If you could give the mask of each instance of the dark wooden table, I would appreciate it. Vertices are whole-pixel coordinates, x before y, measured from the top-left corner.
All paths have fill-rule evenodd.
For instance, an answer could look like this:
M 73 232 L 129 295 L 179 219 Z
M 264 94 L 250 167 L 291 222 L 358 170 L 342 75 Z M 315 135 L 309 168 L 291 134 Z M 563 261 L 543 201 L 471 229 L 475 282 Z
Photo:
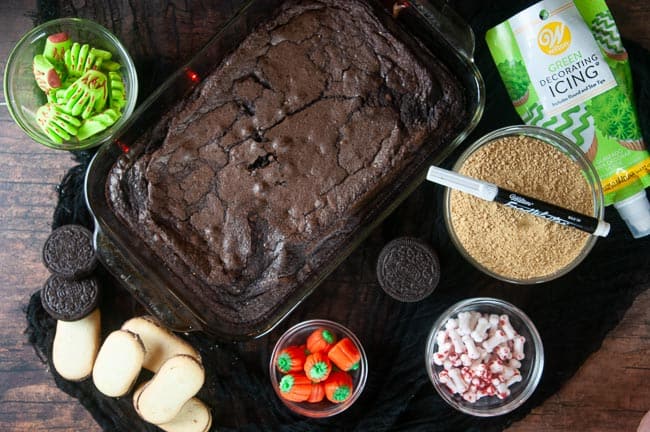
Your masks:
M 26 327 L 24 308 L 33 292 L 39 289 L 48 275 L 40 260 L 41 247 L 49 232 L 56 196 L 55 188 L 67 170 L 74 165 L 68 153 L 46 149 L 28 139 L 12 121 L 2 94 L 0 100 L 0 287 L 2 298 L 0 305 L 0 431 L 92 431 L 100 429 L 80 404 L 56 388 L 52 376 L 28 343 L 24 331 Z M 650 408 L 650 291 L 646 289 L 637 299 L 616 328 L 608 335 L 599 351 L 593 354 L 578 372 L 563 388 L 525 418 L 511 427 L 509 431 L 634 431 L 644 415 Z M 19 37 L 32 27 L 32 19 L 28 14 L 36 10 L 36 1 L 3 0 L 0 4 L 0 66 L 3 71 L 8 53 Z M 650 49 L 650 2 L 611 0 L 609 4 L 623 35 Z

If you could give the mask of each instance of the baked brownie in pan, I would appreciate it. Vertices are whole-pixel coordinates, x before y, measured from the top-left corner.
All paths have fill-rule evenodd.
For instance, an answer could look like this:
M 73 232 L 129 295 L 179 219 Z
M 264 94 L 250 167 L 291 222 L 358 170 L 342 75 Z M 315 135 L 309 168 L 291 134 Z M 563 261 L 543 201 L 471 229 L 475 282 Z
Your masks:
M 451 142 L 468 123 L 462 84 L 439 61 L 426 61 L 381 21 L 367 3 L 354 0 L 285 1 L 273 18 L 257 27 L 191 94 L 168 112 L 151 130 L 141 136 L 137 144 L 147 149 L 135 158 L 127 153 L 117 160 L 106 181 L 106 200 L 125 225 L 174 275 L 173 293 L 227 328 L 249 333 L 274 314 L 295 291 L 315 277 L 342 251 L 369 222 L 388 206 L 385 197 L 409 165 L 424 154 L 431 154 Z

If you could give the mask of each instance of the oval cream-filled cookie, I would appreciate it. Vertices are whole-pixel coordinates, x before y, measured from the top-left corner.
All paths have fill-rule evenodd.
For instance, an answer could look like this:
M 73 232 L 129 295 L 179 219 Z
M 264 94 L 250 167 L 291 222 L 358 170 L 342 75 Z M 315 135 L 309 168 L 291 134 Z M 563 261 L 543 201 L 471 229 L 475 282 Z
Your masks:
M 145 356 L 143 364 L 144 368 L 152 372 L 156 373 L 164 362 L 168 359 L 176 355 L 183 354 L 196 358 L 200 363 L 201 359 L 200 354 L 187 342 L 163 327 L 150 316 L 140 316 L 128 320 L 122 326 L 122 330 L 127 330 L 139 335 L 145 347 Z
M 177 415 L 171 421 L 156 425 L 167 432 L 208 432 L 212 424 L 212 416 L 209 408 L 201 401 L 197 398 L 193 397 L 185 403 Z M 139 385 L 134 391 L 133 395 L 134 407 L 138 415 L 142 417 L 136 402 L 147 383 L 146 382 Z
M 124 330 L 116 330 L 109 334 L 103 343 L 96 358 L 92 374 L 94 384 L 99 391 L 108 396 L 115 397 L 123 396 L 130 391 L 140 373 L 145 355 L 144 345 L 137 334 Z
M 205 376 L 204 369 L 200 362 L 192 356 L 182 354 L 172 357 L 165 361 L 153 378 L 142 389 L 134 403 L 135 409 L 145 421 L 155 424 L 169 423 L 180 411 L 184 404 L 198 392 L 204 383 Z
M 185 403 L 178 414 L 169 422 L 157 425 L 158 427 L 167 432 L 206 432 L 210 429 L 212 422 L 212 418 L 210 410 L 203 402 L 196 398 L 192 398 Z
M 138 408 L 137 401 L 144 388 L 148 382 L 143 382 L 137 386 L 133 392 L 132 400 L 133 406 L 137 414 L 142 418 L 142 414 L 140 412 Z
M 98 308 L 80 320 L 72 321 L 57 321 L 52 353 L 52 359 L 55 370 L 64 378 L 73 381 L 80 381 L 90 377 L 100 345 L 101 320 L 100 312 Z

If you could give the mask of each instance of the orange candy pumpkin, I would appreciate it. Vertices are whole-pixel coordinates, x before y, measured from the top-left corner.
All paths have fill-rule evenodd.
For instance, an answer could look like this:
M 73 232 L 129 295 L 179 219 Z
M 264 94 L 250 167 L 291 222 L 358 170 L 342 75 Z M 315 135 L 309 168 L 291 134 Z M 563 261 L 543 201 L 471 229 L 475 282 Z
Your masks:
M 325 395 L 330 402 L 337 403 L 341 403 L 350 398 L 353 392 L 353 381 L 351 377 L 348 373 L 341 371 L 334 371 L 324 383 L 325 391 Z
M 305 363 L 306 356 L 304 347 L 294 345 L 285 348 L 277 355 L 276 364 L 277 369 L 282 373 L 297 372 L 302 371 Z
M 307 398 L 307 402 L 313 403 L 317 403 L 322 401 L 325 397 L 325 393 L 324 386 L 322 382 L 317 382 L 319 383 L 312 383 L 312 388 L 311 393 L 308 399 Z
M 281 396 L 287 400 L 295 402 L 302 402 L 307 401 L 311 394 L 312 390 L 312 382 L 303 374 L 290 373 L 283 376 L 280 381 L 279 386 Z
M 311 353 L 307 356 L 304 365 L 304 372 L 309 379 L 314 382 L 321 382 L 327 379 L 332 369 L 331 361 L 326 354 L 321 351 Z
M 361 355 L 358 349 L 352 340 L 346 337 L 344 337 L 335 344 L 328 352 L 329 359 L 340 369 L 344 371 L 356 370 L 359 366 L 359 363 L 361 359 Z
M 311 333 L 308 337 L 306 343 L 306 348 L 310 353 L 321 352 L 321 351 L 326 352 L 335 344 L 337 339 L 333 332 L 329 330 L 323 328 L 319 328 Z

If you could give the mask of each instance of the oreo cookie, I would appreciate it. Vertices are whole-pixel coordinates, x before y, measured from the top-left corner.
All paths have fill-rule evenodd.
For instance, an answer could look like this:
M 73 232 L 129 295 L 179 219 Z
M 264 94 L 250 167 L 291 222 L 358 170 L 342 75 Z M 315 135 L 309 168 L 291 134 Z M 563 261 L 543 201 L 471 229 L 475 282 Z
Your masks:
M 41 292 L 41 302 L 43 307 L 53 318 L 63 321 L 75 321 L 85 317 L 93 311 L 98 304 L 99 294 L 99 283 L 94 277 L 78 280 L 69 280 L 53 274 L 46 281 Z
M 53 273 L 63 278 L 73 280 L 82 278 L 91 274 L 97 265 L 97 259 L 92 240 L 92 233 L 84 227 L 79 225 L 70 224 L 61 226 L 53 231 L 45 242 L 42 255 L 45 266 Z
M 440 266 L 438 257 L 435 251 L 425 243 L 417 239 L 408 237 L 402 237 L 390 241 L 382 250 L 377 261 L 377 275 L 380 285 L 386 293 L 395 299 L 404 302 L 414 302 L 419 301 L 431 294 L 438 284 L 440 277 Z

